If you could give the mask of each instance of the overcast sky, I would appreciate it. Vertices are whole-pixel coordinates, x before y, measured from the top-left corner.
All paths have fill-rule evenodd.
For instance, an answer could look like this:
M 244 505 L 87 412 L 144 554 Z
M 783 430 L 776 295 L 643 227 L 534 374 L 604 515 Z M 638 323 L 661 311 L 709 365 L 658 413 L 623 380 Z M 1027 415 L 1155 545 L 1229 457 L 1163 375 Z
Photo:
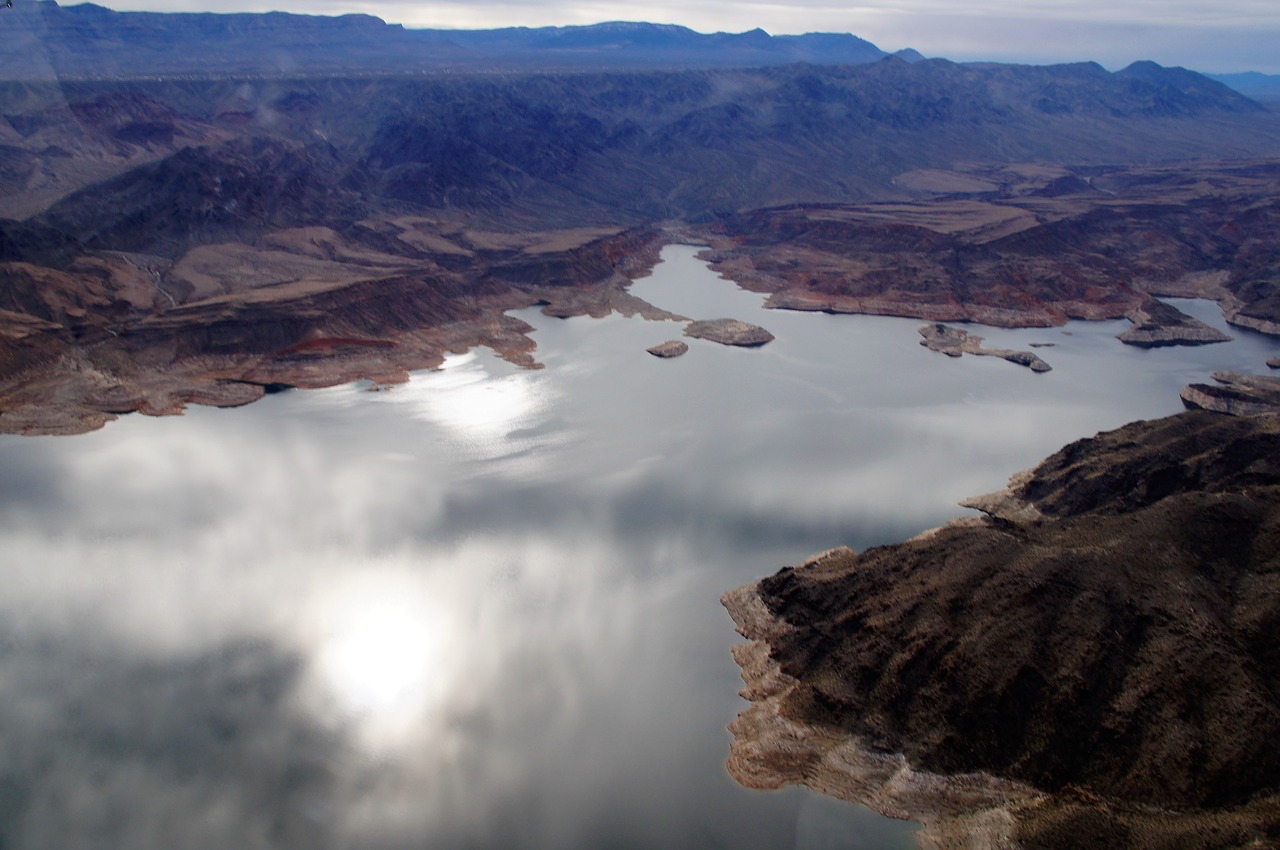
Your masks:
M 455 0 L 179 0 L 99 0 L 112 8 L 163 11 L 282 11 L 323 14 L 363 12 L 412 27 L 467 28 L 584 24 L 612 20 L 638 20 L 681 24 L 702 32 L 739 32 L 759 27 L 777 35 L 815 31 L 855 33 L 890 51 L 912 46 L 928 55 L 963 60 L 1044 62 L 1094 60 L 1114 69 L 1140 58 L 1212 72 L 1255 70 L 1280 74 L 1280 3 L 1275 0 L 1095 0 L 769 0 L 638 0 L 625 4 L 586 0 L 497 0 L 492 4 Z

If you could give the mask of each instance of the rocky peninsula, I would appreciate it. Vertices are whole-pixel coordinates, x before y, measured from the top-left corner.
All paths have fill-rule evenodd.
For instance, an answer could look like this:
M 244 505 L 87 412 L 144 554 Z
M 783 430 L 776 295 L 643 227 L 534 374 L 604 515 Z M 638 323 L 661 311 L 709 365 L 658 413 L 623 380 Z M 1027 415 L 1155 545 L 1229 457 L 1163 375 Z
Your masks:
M 656 357 L 663 359 L 668 359 L 681 356 L 688 352 L 688 344 L 677 340 L 669 340 L 649 348 L 647 351 Z
M 1266 413 L 1237 417 L 1200 410 L 1133 425 L 1075 442 L 1011 481 L 1007 490 L 970 502 L 985 513 L 866 553 L 837 549 L 726 595 L 723 601 L 749 643 L 735 648 L 751 705 L 733 724 L 729 772 L 752 788 L 798 783 L 925 824 L 920 844 L 935 847 L 1268 847 L 1280 830 L 1280 690 L 1280 657 L 1273 640 L 1280 623 L 1276 554 L 1280 543 L 1280 405 Z
M 898 174 L 896 182 L 921 194 L 901 201 L 857 204 L 794 204 L 741 211 L 701 228 L 714 270 L 769 298 L 765 305 L 779 309 L 902 316 L 933 322 L 972 322 L 1002 327 L 1053 327 L 1072 319 L 1096 320 L 1138 315 L 1152 296 L 1208 298 L 1219 303 L 1228 322 L 1267 333 L 1280 333 L 1280 301 L 1274 287 L 1276 259 L 1269 236 L 1280 224 L 1280 205 L 1274 201 L 1280 170 L 1263 161 L 1111 168 L 1088 174 L 1050 165 L 971 165 L 949 171 L 935 169 Z
M 93 430 L 124 413 L 179 414 L 189 403 L 231 407 L 257 400 L 269 389 L 326 387 L 365 378 L 377 385 L 407 381 L 410 371 L 436 367 L 448 353 L 485 345 L 519 366 L 536 367 L 528 324 L 507 312 L 536 305 L 552 316 L 640 315 L 652 319 L 683 319 L 630 294 L 630 280 L 648 273 L 669 238 L 661 230 L 595 228 L 496 234 L 431 219 L 395 217 L 368 219 L 342 233 L 324 226 L 267 231 L 256 244 L 230 243 L 194 246 L 173 260 L 141 253 L 101 252 L 72 261 L 66 272 L 28 262 L 0 263 L 0 290 L 9 309 L 0 309 L 0 433 L 71 434 Z
M 1230 341 L 1231 337 L 1184 313 L 1171 305 L 1154 298 L 1147 298 L 1125 316 L 1134 324 L 1132 328 L 1118 335 L 1117 339 L 1126 344 L 1147 348 L 1177 345 L 1199 345 Z

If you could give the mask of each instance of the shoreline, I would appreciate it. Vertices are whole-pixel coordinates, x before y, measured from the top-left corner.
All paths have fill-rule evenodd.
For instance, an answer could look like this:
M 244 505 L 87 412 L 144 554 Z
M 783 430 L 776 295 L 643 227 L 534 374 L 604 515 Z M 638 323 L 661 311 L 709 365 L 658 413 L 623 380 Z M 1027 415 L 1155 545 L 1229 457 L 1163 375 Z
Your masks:
M 927 850 L 947 850 L 966 846 L 1013 847 L 1015 820 L 1011 808 L 1041 801 L 1045 796 L 1031 787 L 983 773 L 948 776 L 917 768 L 903 754 L 878 751 L 864 739 L 838 730 L 804 723 L 785 715 L 782 702 L 801 682 L 783 672 L 779 663 L 771 657 L 770 640 L 789 628 L 771 615 L 758 594 L 758 582 L 726 593 L 720 598 L 738 630 L 749 641 L 731 648 L 745 685 L 740 695 L 751 703 L 727 727 L 732 736 L 726 768 L 735 781 L 750 789 L 775 790 L 788 785 L 802 785 L 823 794 L 863 805 L 886 817 L 918 822 L 917 843 Z M 816 565 L 839 549 L 810 558 L 801 567 Z

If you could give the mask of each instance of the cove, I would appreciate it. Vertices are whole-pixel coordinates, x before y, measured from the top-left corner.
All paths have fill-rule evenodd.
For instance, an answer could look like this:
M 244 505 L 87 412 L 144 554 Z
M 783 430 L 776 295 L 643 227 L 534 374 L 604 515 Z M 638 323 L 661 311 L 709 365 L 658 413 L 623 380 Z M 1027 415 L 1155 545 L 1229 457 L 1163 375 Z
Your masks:
M 1179 410 L 1178 389 L 1223 367 L 1258 372 L 1280 343 L 1230 327 L 1234 342 L 1194 349 L 1135 350 L 1113 340 L 1126 321 L 1026 330 L 975 329 L 991 346 L 1037 349 L 1055 371 L 1040 376 L 995 358 L 947 358 L 918 346 L 915 320 L 763 311 L 762 299 L 712 275 L 688 246 L 674 246 L 634 294 L 690 318 L 734 317 L 766 326 L 778 339 L 759 350 L 732 349 L 693 339 L 686 356 L 659 362 L 644 349 L 680 335 L 681 324 L 620 318 L 558 320 L 527 310 L 543 370 L 520 370 L 482 350 L 451 357 L 442 369 L 381 392 L 360 385 L 278 394 L 236 411 L 194 408 L 182 418 L 127 417 L 94 434 L 70 438 L 0 438 L 0 842 L 11 848 L 128 847 L 898 848 L 911 846 L 910 826 L 796 788 L 765 793 L 742 790 L 724 773 L 728 723 L 744 705 L 729 647 L 738 640 L 718 595 L 836 544 L 860 549 L 901 539 L 963 513 L 957 500 L 1002 487 L 1008 476 L 1079 436 Z M 1179 307 L 1225 330 L 1213 304 L 1177 302 Z

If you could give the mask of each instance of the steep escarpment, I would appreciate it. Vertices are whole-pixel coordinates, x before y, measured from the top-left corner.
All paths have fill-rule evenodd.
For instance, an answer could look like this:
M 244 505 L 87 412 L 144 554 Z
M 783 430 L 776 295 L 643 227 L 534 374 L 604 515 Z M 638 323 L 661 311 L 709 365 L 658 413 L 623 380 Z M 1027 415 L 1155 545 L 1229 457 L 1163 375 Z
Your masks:
M 1114 846 L 1245 846 L 1280 836 L 1280 759 L 1271 743 L 1280 732 L 1280 656 L 1273 642 L 1280 616 L 1280 414 L 1233 417 L 1199 411 L 1133 425 L 1072 444 L 1013 481 L 1006 492 L 974 501 L 989 518 L 959 522 L 900 544 L 855 553 L 840 549 L 725 597 L 743 633 L 768 657 L 747 667 L 753 706 L 737 724 L 731 770 L 753 784 L 806 782 L 904 816 L 921 817 L 937 836 L 966 835 L 998 847 L 993 835 L 1028 846 L 1077 846 L 1095 840 Z M 874 754 L 898 753 L 898 766 L 867 786 Z
M 1273 201 L 1258 204 L 1241 214 L 1240 231 L 1258 233 L 1260 238 L 1249 239 L 1234 261 L 1230 281 L 1225 285 L 1233 297 L 1231 319 L 1235 324 L 1268 333 L 1280 333 L 1280 249 L 1274 240 L 1260 236 L 1268 228 L 1280 227 L 1280 205 Z

